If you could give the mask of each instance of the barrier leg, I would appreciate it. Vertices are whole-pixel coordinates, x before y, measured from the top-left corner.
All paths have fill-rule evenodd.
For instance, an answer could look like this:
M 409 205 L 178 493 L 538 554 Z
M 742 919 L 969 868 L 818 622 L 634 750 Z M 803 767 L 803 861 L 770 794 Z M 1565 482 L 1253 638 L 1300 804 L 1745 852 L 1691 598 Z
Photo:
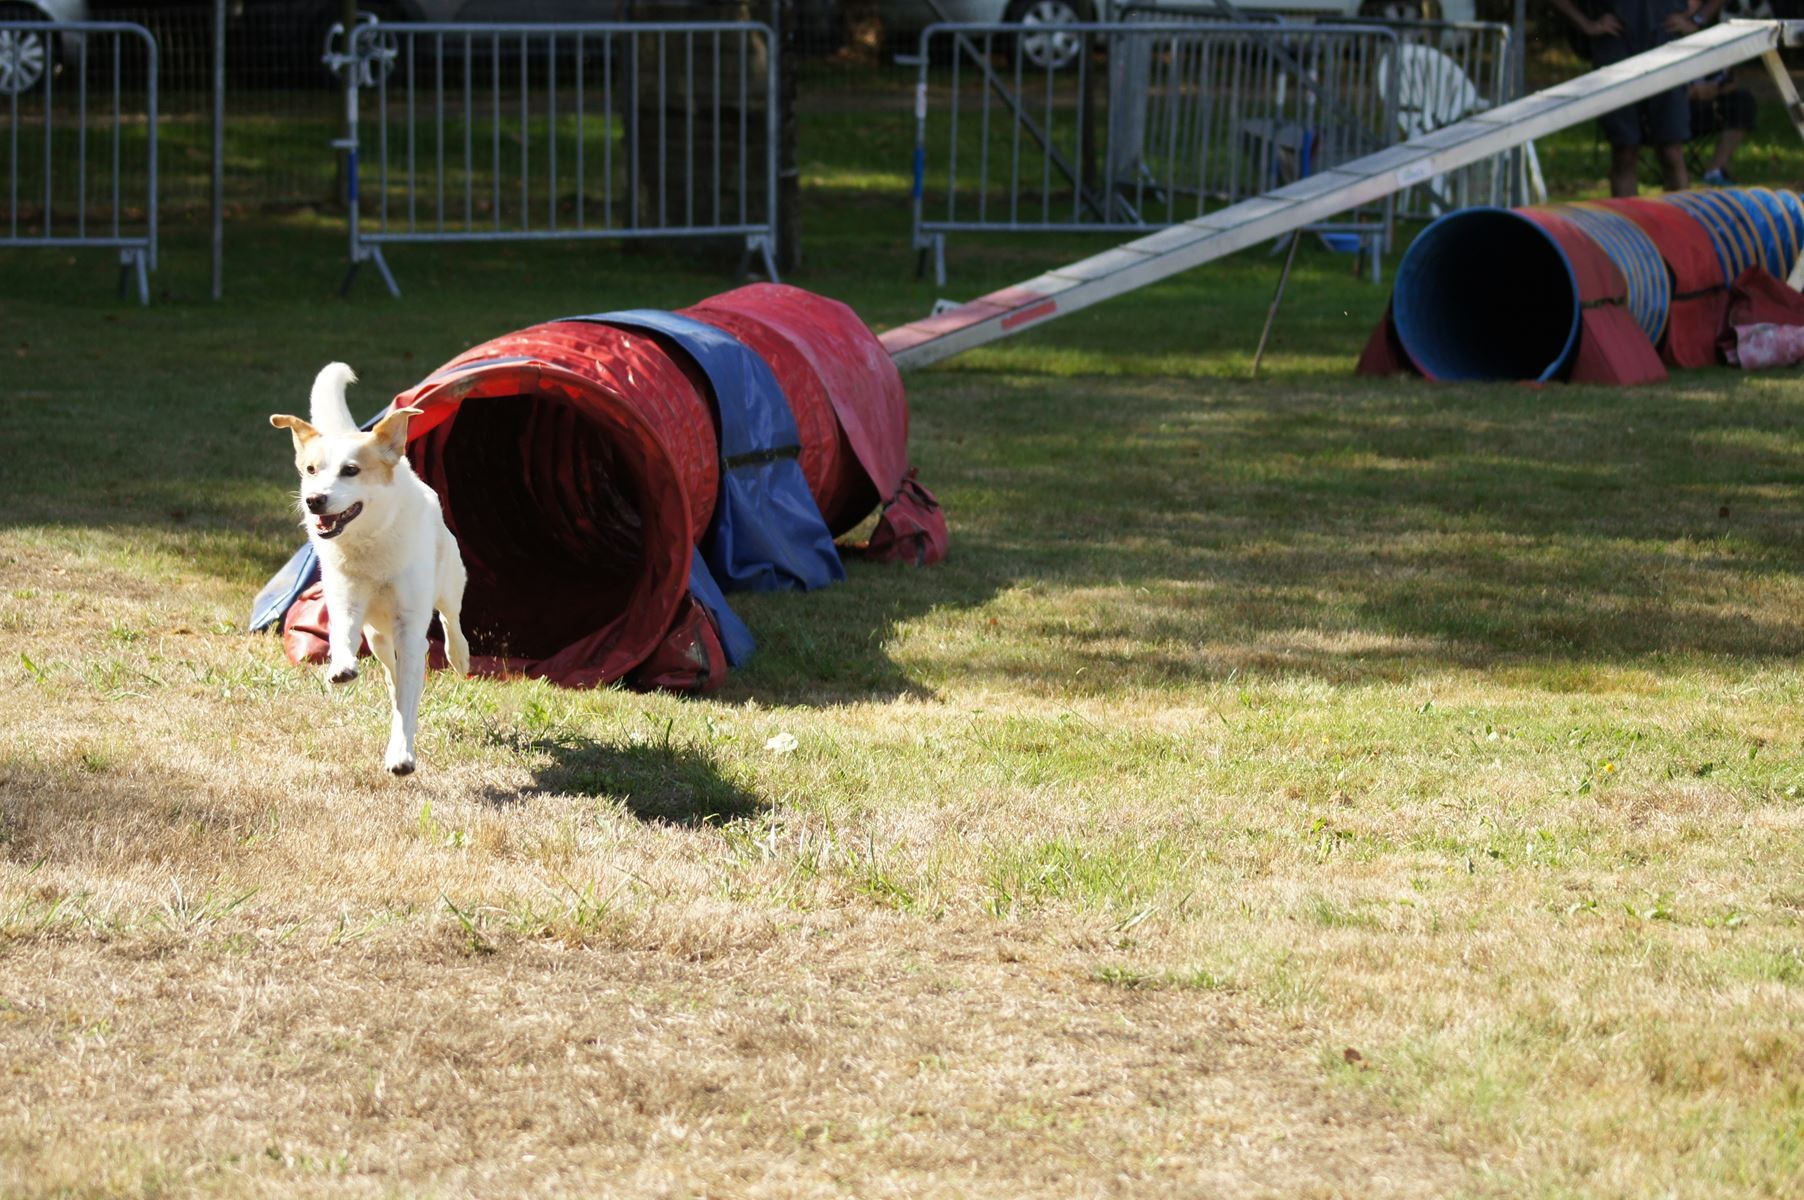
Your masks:
M 765 274 L 765 278 L 771 283 L 781 283 L 775 261 L 773 239 L 767 234 L 751 234 L 747 236 L 745 253 L 742 257 L 738 274 L 743 278 L 750 278 L 750 265 L 754 254 L 760 257 Z
M 397 283 L 379 246 L 367 247 L 368 257 L 374 262 L 380 274 L 391 297 L 398 299 L 401 293 Z
M 127 293 L 128 284 L 135 275 L 139 300 L 142 306 L 148 306 L 149 298 L 147 263 L 144 250 L 140 248 L 122 248 L 120 254 L 120 272 L 118 290 L 119 296 L 123 299 Z

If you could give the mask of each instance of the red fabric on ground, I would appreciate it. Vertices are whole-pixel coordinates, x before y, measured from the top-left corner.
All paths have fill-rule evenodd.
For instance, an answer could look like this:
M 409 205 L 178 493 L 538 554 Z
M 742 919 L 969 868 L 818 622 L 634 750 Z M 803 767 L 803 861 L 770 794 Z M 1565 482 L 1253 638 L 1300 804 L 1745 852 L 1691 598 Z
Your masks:
M 1368 376 L 1391 376 L 1401 374 L 1420 374 L 1405 352 L 1397 335 L 1390 306 L 1388 302 L 1384 312 L 1369 338 L 1356 364 L 1356 374 Z
M 304 591 L 285 614 L 282 633 L 284 653 L 292 663 L 324 663 L 329 657 L 328 627 L 329 621 L 324 599 L 323 584 L 316 583 Z M 439 625 L 435 620 L 428 642 L 428 664 L 430 669 L 445 669 L 450 665 L 444 650 Z M 361 639 L 357 654 L 360 658 L 372 656 L 367 642 Z
M 866 560 L 880 562 L 898 562 L 921 566 L 931 565 L 944 560 L 948 553 L 949 534 L 945 516 L 935 497 L 917 481 L 915 470 L 910 469 L 895 497 L 888 502 L 869 542 L 854 549 Z
M 1804 325 L 1804 296 L 1761 267 L 1750 267 L 1733 282 L 1727 307 L 1727 324 L 1734 325 L 1763 323 Z
M 718 631 L 704 608 L 691 597 L 687 597 L 667 634 L 648 658 L 631 672 L 628 680 L 634 688 L 699 694 L 717 690 L 724 681 L 729 668 Z
M 1717 334 L 1717 347 L 1727 361 L 1735 361 L 1741 354 L 1739 329 L 1754 326 L 1804 326 L 1804 296 L 1760 266 L 1746 269 L 1730 287 L 1722 325 Z M 1786 359 L 1781 355 L 1770 359 L 1760 358 L 1752 366 L 1781 365 Z

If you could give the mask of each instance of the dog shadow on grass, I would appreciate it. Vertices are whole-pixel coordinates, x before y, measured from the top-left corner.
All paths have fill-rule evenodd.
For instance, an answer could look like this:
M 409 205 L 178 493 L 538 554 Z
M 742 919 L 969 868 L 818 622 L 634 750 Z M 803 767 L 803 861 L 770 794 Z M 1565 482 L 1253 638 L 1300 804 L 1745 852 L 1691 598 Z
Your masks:
M 721 825 L 759 813 L 766 807 L 766 801 L 722 776 L 715 759 L 703 749 L 667 741 L 615 744 L 584 737 L 537 738 L 526 745 L 538 757 L 549 760 L 535 771 L 531 792 L 584 797 L 616 802 L 643 822 L 685 826 Z M 522 793 L 512 792 L 495 796 L 496 803 L 518 803 Z

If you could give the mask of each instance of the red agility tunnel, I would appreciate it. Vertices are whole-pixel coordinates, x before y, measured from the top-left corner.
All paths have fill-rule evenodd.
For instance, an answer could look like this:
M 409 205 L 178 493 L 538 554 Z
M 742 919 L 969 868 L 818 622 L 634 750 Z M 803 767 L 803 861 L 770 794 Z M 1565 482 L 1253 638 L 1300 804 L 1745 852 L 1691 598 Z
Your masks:
M 831 539 L 852 529 L 882 503 L 885 510 L 864 556 L 923 564 L 945 554 L 945 518 L 907 467 L 908 408 L 900 376 L 881 343 L 847 306 L 797 288 L 758 283 L 674 313 L 628 312 L 552 321 L 498 337 L 454 358 L 393 402 L 422 410 L 410 423 L 408 457 L 420 477 L 436 491 L 469 573 L 462 620 L 477 673 L 528 675 L 579 688 L 617 681 L 694 690 L 719 684 L 738 623 L 720 600 L 721 587 L 814 587 L 843 575 Z M 772 543 L 779 568 L 762 581 L 714 581 L 708 566 L 717 543 L 729 535 L 740 539 L 739 564 Z M 323 651 L 321 605 L 303 594 L 284 622 L 290 657 L 313 659 Z M 763 527 L 767 514 L 775 524 L 820 522 L 819 535 L 786 576 L 784 533 Z M 758 479 L 746 501 L 745 474 L 800 465 L 796 494 L 770 501 Z M 808 513 L 764 511 L 800 504 Z

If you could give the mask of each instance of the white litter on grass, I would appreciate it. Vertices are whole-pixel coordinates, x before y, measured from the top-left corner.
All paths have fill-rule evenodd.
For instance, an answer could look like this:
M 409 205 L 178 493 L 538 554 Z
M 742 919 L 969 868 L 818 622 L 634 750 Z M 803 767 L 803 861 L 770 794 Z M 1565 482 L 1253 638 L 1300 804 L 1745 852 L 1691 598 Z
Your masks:
M 798 746 L 797 738 L 790 732 L 781 732 L 768 739 L 765 745 L 765 749 L 777 754 L 785 754 L 792 753 Z

